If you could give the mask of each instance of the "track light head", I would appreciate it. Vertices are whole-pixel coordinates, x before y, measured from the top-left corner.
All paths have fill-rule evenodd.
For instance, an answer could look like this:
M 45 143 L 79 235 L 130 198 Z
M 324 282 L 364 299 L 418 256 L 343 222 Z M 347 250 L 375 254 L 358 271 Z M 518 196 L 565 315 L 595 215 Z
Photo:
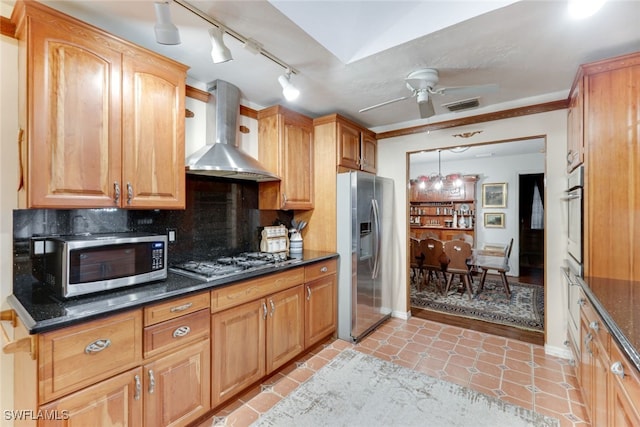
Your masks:
M 209 33 L 212 45 L 211 55 L 212 59 L 215 64 L 229 61 L 233 60 L 232 54 L 228 48 L 224 43 L 223 39 L 224 31 L 222 27 L 213 27 L 209 29 Z
M 278 76 L 278 81 L 281 86 L 283 90 L 283 94 L 286 100 L 292 101 L 298 98 L 300 92 L 290 81 L 291 72 L 288 68 L 284 75 Z
M 168 45 L 177 45 L 181 43 L 180 36 L 178 29 L 171 21 L 170 9 L 170 5 L 168 1 L 162 2 L 155 2 L 154 5 L 156 17 L 156 24 L 154 25 L 154 29 L 157 43 Z

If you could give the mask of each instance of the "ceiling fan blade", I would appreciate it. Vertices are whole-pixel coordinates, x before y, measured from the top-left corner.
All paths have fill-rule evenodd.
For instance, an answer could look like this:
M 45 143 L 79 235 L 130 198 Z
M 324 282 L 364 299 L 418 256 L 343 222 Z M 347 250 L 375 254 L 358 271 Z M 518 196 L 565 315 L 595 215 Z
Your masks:
M 358 111 L 361 113 L 377 108 L 383 106 L 400 101 L 411 98 L 413 96 L 405 96 L 403 97 L 402 97 L 390 100 L 371 106 L 364 108 Z
M 499 84 L 487 84 L 483 85 L 473 85 L 469 86 L 449 87 L 440 88 L 433 91 L 432 93 L 435 93 L 443 95 L 470 95 L 490 93 L 496 92 L 499 88 Z
M 424 119 L 432 116 L 435 115 L 435 110 L 430 96 L 427 101 L 422 102 L 418 102 L 418 105 L 420 113 L 420 117 Z

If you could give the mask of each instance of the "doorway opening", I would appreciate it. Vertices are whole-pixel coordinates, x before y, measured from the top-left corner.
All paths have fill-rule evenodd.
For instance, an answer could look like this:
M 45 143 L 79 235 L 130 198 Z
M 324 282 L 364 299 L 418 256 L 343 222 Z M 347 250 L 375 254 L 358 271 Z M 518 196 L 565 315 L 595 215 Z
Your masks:
M 415 243 L 408 249 L 410 270 L 408 276 L 408 288 L 413 316 L 539 344 L 544 344 L 544 200 L 545 138 L 539 137 L 511 141 L 474 145 L 453 149 L 434 149 L 409 154 L 409 200 L 407 224 L 409 242 L 425 240 L 429 235 L 436 239 L 452 240 L 456 232 L 462 231 L 473 236 L 473 249 L 504 246 L 513 239 L 512 248 L 507 276 L 512 291 L 511 300 L 501 292 L 489 293 L 486 286 L 480 291 L 480 269 L 473 266 L 472 299 L 467 292 L 456 292 L 456 285 L 452 286 L 453 292 L 442 292 L 437 282 L 430 283 L 431 275 L 421 273 L 414 260 Z M 475 179 L 475 199 L 471 201 L 465 199 L 444 203 L 432 195 L 440 191 L 429 188 L 442 176 L 445 180 L 454 175 Z M 456 212 L 459 220 L 461 213 L 467 222 L 464 230 L 451 229 Z M 499 276 L 491 277 L 491 272 L 486 278 L 494 280 L 492 292 L 503 287 Z M 518 297 L 513 298 L 513 288 L 520 288 Z M 509 307 L 489 307 L 495 303 L 503 303 Z M 451 190 L 451 197 L 455 199 L 457 193 Z

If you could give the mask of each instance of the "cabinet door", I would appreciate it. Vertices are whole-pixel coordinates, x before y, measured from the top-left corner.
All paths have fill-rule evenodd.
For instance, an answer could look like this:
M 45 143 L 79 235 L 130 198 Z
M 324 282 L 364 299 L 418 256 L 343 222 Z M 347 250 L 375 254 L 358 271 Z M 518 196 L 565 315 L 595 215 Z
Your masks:
M 610 353 L 611 351 L 609 370 L 610 368 L 609 389 L 610 404 L 609 413 L 609 422 L 607 425 L 613 427 L 631 427 L 640 426 L 640 375 L 637 370 L 622 353 L 616 343 L 611 341 Z
M 293 209 L 300 210 L 313 209 L 313 192 L 314 188 L 313 175 L 314 160 L 313 131 L 312 121 L 307 119 L 297 119 L 286 114 L 284 116 L 282 151 L 282 176 L 281 184 L 282 209 L 289 210 Z
M 137 368 L 111 378 L 55 401 L 40 408 L 44 413 L 54 415 L 57 420 L 39 420 L 38 427 L 44 427 L 63 426 L 68 427 L 105 426 L 141 426 L 143 421 L 142 401 L 141 369 Z
M 587 164 L 585 170 L 585 198 L 584 202 L 585 218 L 585 276 L 600 277 L 621 280 L 638 280 L 640 276 L 640 229 L 638 225 L 640 206 L 640 188 L 637 171 L 640 166 L 640 142 L 637 130 L 640 126 L 638 111 L 640 107 L 640 55 L 621 64 L 622 68 L 590 75 L 584 90 L 588 93 L 585 102 L 585 160 Z
M 358 170 L 360 169 L 360 130 L 338 120 L 337 125 L 337 135 L 338 141 L 337 160 L 338 166 Z
M 584 154 L 583 143 L 584 139 L 583 128 L 583 81 L 581 77 L 570 96 L 569 103 L 567 124 L 568 128 L 567 146 L 567 172 L 570 172 L 583 162 Z
M 368 172 L 373 173 L 377 173 L 377 141 L 375 138 L 375 136 L 367 132 L 363 132 L 361 142 L 361 166 L 362 170 Z
M 144 366 L 144 384 L 143 391 L 145 404 L 144 425 L 150 427 L 183 425 L 196 419 L 208 411 L 210 407 L 210 341 L 206 339 L 195 344 L 192 344 Z
M 185 207 L 185 170 L 184 166 L 185 70 L 171 63 L 165 62 L 159 57 L 140 55 L 134 56 L 125 55 L 123 59 L 123 147 L 121 195 L 123 207 L 146 208 L 177 208 L 181 209 Z
M 267 298 L 267 305 L 269 312 L 267 318 L 266 345 L 266 359 L 267 373 L 271 372 L 284 364 L 300 353 L 304 348 L 304 293 L 303 284 L 293 288 L 282 291 Z
M 258 380 L 265 374 L 265 319 L 267 311 L 265 299 L 260 299 L 212 315 L 212 408 Z
M 27 54 L 27 113 L 26 118 L 28 155 L 22 161 L 26 172 L 27 208 L 112 207 L 116 205 L 114 198 L 114 184 L 120 180 L 121 133 L 120 110 L 121 100 L 120 81 L 121 55 L 87 34 L 87 30 L 56 16 L 49 19 L 33 19 L 29 26 Z
M 305 306 L 305 348 L 308 348 L 316 343 L 336 330 L 336 277 L 335 274 L 305 284 L 306 299 Z

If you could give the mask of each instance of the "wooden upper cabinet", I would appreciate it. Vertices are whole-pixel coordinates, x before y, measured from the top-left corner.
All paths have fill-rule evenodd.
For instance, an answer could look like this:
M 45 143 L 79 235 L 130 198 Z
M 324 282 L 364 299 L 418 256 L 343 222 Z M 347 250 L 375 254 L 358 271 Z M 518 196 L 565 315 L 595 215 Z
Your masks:
M 585 275 L 612 279 L 640 281 L 640 248 L 637 242 L 640 241 L 640 177 L 637 172 L 640 167 L 640 143 L 638 131 L 640 124 L 638 113 L 640 106 L 640 52 L 583 66 L 585 99 L 584 110 L 585 165 L 584 220 Z
M 259 130 L 259 160 L 267 169 L 275 173 L 280 177 L 282 181 L 260 183 L 259 209 L 292 210 L 309 210 L 314 208 L 314 183 L 313 179 L 314 155 L 313 120 L 308 117 L 279 106 L 274 106 L 258 112 Z
M 582 76 L 580 73 L 577 78 L 569 98 L 568 118 L 567 127 L 568 125 L 567 154 L 567 172 L 570 172 L 578 166 L 582 164 L 584 159 L 584 153 L 583 114 L 583 107 L 584 103 L 583 94 L 583 83 Z
M 357 170 L 361 170 L 373 173 L 377 173 L 377 141 L 374 133 L 338 117 L 337 125 L 338 151 L 338 166 L 344 168 Z
M 11 17 L 16 26 L 20 49 L 20 125 L 25 131 L 20 147 L 21 179 L 20 205 L 24 207 L 46 208 L 117 207 L 159 208 L 184 208 L 184 98 L 187 67 L 136 46 L 38 3 L 18 1 Z
M 124 56 L 123 77 L 123 152 L 122 166 L 123 206 L 137 208 L 185 208 L 184 128 L 185 110 L 185 69 L 166 63 L 158 63 L 157 57 L 150 60 L 146 55 Z

